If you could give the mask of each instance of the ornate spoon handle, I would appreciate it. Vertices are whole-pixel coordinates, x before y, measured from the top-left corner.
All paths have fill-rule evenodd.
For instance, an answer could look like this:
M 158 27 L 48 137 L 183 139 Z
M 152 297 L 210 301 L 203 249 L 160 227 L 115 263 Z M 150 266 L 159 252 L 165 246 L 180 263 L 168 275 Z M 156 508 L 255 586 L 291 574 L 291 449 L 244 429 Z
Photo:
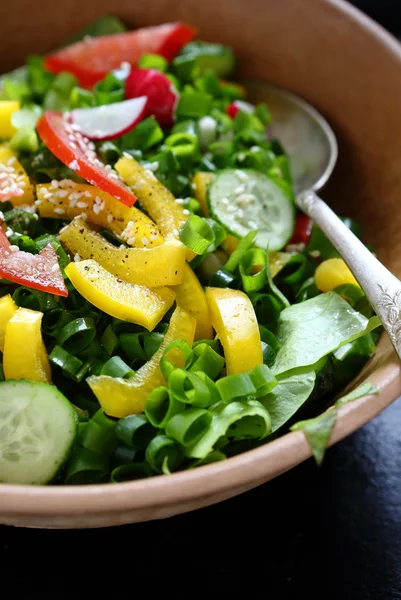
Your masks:
M 383 324 L 398 355 L 401 359 L 401 283 L 364 245 L 344 224 L 325 202 L 318 197 L 314 191 L 307 191 L 299 194 L 296 200 L 298 207 L 315 222 L 333 244 L 356 278 Z

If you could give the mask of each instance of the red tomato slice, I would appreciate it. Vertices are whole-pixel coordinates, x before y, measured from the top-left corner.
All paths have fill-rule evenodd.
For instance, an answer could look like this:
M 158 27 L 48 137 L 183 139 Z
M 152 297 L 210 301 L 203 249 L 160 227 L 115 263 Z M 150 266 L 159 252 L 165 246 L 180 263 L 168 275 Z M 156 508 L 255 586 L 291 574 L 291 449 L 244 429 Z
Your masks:
M 39 254 L 35 255 L 19 250 L 14 251 L 10 250 L 10 244 L 3 230 L 0 226 L 0 277 L 4 278 L 12 282 L 55 295 L 67 297 L 68 293 L 59 265 L 57 255 L 51 244 L 48 244 Z
M 100 161 L 95 152 L 95 145 L 85 136 L 80 133 L 78 126 L 70 123 L 66 115 L 53 111 L 45 111 L 37 125 L 37 130 L 43 142 L 56 157 L 85 180 L 101 189 L 128 206 L 132 206 L 137 198 L 114 170 L 109 166 Z
M 313 223 L 311 219 L 306 215 L 304 213 L 298 212 L 296 216 L 295 230 L 293 236 L 289 242 L 289 244 L 301 244 L 299 243 L 307 244 L 311 233 Z
M 119 68 L 122 62 L 127 62 L 136 67 L 142 55 L 146 53 L 154 53 L 159 54 L 170 61 L 174 58 L 185 44 L 192 40 L 195 35 L 196 31 L 193 27 L 182 23 L 171 23 L 162 25 L 139 29 L 131 32 L 116 34 L 94 38 L 89 38 L 71 45 L 46 58 L 45 67 L 56 75 L 62 71 L 69 71 L 77 77 L 82 87 L 91 87 L 100 80 L 104 78 L 109 71 Z

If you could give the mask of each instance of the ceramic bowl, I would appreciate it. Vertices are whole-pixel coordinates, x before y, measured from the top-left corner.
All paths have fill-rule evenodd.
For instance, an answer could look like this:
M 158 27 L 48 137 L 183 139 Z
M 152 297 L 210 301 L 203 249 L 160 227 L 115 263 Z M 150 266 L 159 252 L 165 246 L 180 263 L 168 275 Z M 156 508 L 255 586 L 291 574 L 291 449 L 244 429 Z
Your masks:
M 322 195 L 339 213 L 357 218 L 363 225 L 367 241 L 373 243 L 381 259 L 396 275 L 401 276 L 401 213 L 399 209 L 401 188 L 401 49 L 396 40 L 350 5 L 338 0 L 172 0 L 153 0 L 149 3 L 114 0 L 112 7 L 106 0 L 58 0 L 56 15 L 54 1 L 13 0 L 13 3 L 0 3 L 0 69 L 5 71 L 22 63 L 27 54 L 46 52 L 101 14 L 114 12 L 132 27 L 182 20 L 198 26 L 200 38 L 233 45 L 239 60 L 239 76 L 266 81 L 281 86 L 305 98 L 326 116 L 337 134 L 339 143 L 339 161 L 334 175 Z M 310 450 L 301 432 L 293 432 L 261 447 L 225 461 L 186 472 L 126 483 L 70 487 L 36 487 L 0 485 L 0 522 L 21 526 L 64 528 L 99 527 L 163 518 L 209 505 L 244 492 L 277 476 L 310 457 Z M 377 386 L 380 393 L 354 401 L 340 409 L 339 418 L 331 439 L 332 445 L 367 422 L 394 400 L 401 392 L 400 365 L 387 339 L 383 335 L 376 355 L 353 384 L 368 380 Z

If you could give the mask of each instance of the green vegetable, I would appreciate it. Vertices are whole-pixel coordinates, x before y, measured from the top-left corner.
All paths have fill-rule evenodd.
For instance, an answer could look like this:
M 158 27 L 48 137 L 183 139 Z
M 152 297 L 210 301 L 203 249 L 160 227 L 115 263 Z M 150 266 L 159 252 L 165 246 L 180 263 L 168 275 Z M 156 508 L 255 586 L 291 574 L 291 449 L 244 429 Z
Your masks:
M 29 484 L 44 484 L 52 479 L 67 457 L 76 433 L 76 415 L 72 405 L 55 387 L 42 383 L 36 383 L 22 380 L 18 381 L 9 380 L 0 384 L 0 408 L 2 432 L 0 442 L 0 481 L 8 483 Z
M 230 75 L 234 69 L 235 65 L 235 58 L 232 49 L 220 44 L 197 41 L 186 44 L 182 49 L 179 56 L 173 61 L 173 65 L 177 65 L 177 60 L 181 59 L 194 60 L 196 64 L 197 72 L 200 74 L 210 70 L 222 77 L 226 77 Z
M 299 422 L 292 426 L 290 430 L 303 432 L 311 448 L 312 452 L 317 464 L 321 465 L 333 430 L 337 419 L 337 409 L 341 406 L 349 402 L 367 395 L 379 393 L 377 389 L 371 382 L 366 382 L 342 398 L 341 398 L 331 407 L 326 411 L 317 417 Z
M 208 187 L 209 208 L 212 215 L 226 227 L 229 232 L 238 237 L 242 238 L 252 231 L 257 230 L 255 244 L 261 248 L 273 251 L 281 249 L 292 236 L 294 228 L 294 207 L 292 201 L 275 182 L 259 172 L 252 170 L 237 170 L 227 169 L 216 176 Z
M 341 346 L 352 341 L 381 325 L 379 320 L 376 316 L 369 320 L 365 317 L 351 308 L 348 303 L 334 292 L 327 292 L 304 302 L 290 306 L 281 312 L 278 324 L 278 336 L 281 346 L 272 369 L 275 374 L 279 375 L 300 367 L 307 367 L 315 364 L 323 357 L 334 351 Z

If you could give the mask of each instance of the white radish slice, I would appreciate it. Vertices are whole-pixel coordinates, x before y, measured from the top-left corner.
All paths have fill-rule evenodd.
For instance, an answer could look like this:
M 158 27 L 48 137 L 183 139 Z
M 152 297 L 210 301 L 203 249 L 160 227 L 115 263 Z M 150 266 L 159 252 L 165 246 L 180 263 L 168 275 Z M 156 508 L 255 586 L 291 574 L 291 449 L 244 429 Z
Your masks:
M 116 103 L 90 108 L 79 108 L 71 111 L 71 122 L 79 128 L 79 132 L 92 140 L 100 141 L 114 139 L 120 137 L 135 127 L 146 115 L 146 106 L 148 98 L 145 95 L 140 97 L 131 99 Z

